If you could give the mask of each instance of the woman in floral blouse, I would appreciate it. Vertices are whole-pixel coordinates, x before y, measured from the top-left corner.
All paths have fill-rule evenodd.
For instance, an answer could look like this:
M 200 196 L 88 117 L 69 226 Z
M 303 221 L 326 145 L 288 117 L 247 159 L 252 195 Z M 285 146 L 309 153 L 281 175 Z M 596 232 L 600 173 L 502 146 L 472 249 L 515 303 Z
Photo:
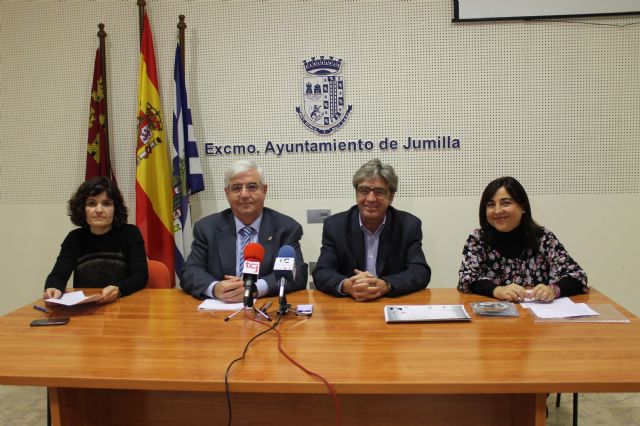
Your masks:
M 577 263 L 573 260 L 560 242 L 552 232 L 538 225 L 533 219 L 527 194 L 521 184 L 512 177 L 503 177 L 493 181 L 485 188 L 480 202 L 479 215 L 481 228 L 477 229 L 469 236 L 464 247 L 462 263 L 459 273 L 458 291 L 481 294 L 503 300 L 517 302 L 529 298 L 548 303 L 558 297 L 569 296 L 588 291 L 586 274 Z

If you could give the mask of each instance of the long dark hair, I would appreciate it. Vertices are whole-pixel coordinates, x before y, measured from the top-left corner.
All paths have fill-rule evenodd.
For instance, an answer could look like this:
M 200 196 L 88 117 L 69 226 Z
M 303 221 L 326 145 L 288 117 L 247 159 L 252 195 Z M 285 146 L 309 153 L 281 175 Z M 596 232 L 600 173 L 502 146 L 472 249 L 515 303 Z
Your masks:
M 113 227 L 120 227 L 127 223 L 128 214 L 128 210 L 125 204 L 121 193 L 116 183 L 105 177 L 94 177 L 82 183 L 78 189 L 68 202 L 68 210 L 70 218 L 73 224 L 80 227 L 87 227 L 85 212 L 85 203 L 87 198 L 98 195 L 105 192 L 114 204 Z
M 522 185 L 514 178 L 509 176 L 505 176 L 494 180 L 487 185 L 482 195 L 479 208 L 479 222 L 487 240 L 491 244 L 499 231 L 488 223 L 486 209 L 489 202 L 500 188 L 504 187 L 514 201 L 522 207 L 524 211 L 519 225 L 516 229 L 522 241 L 526 247 L 534 249 L 538 247 L 539 241 L 543 228 L 533 220 L 530 203 L 526 192 Z

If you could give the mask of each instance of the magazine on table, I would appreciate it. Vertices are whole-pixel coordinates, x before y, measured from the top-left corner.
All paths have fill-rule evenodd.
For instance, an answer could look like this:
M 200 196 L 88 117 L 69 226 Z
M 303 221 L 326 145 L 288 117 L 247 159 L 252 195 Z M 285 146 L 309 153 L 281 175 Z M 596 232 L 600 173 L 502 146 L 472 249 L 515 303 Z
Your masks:
M 411 322 L 428 322 L 451 321 L 470 321 L 471 318 L 465 309 L 463 305 L 387 305 L 384 307 L 385 321 L 388 323 Z

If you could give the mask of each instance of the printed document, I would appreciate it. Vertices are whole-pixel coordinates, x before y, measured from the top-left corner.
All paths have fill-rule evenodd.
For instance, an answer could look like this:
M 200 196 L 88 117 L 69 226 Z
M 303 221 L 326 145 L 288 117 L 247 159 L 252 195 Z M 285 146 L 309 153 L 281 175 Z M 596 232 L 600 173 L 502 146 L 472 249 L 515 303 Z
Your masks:
M 98 293 L 91 296 L 85 296 L 82 290 L 63 294 L 61 298 L 58 299 L 52 298 L 45 300 L 45 302 L 63 305 L 67 306 L 71 306 L 93 302 L 101 299 L 102 295 Z
M 394 322 L 420 322 L 443 321 L 470 321 L 471 319 L 463 305 L 388 305 L 384 307 L 385 321 L 389 323 Z

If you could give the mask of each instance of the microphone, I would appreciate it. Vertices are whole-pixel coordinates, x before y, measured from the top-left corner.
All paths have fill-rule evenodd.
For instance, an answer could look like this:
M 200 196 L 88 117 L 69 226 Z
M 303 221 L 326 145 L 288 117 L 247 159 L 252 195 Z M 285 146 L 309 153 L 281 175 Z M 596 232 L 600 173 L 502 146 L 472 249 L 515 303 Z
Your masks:
M 277 255 L 274 266 L 274 275 L 278 281 L 279 289 L 279 314 L 283 315 L 286 314 L 290 306 L 287 302 L 285 292 L 287 283 L 293 283 L 295 276 L 295 250 L 289 244 L 281 247 Z
M 244 260 L 242 274 L 243 274 L 244 290 L 243 304 L 245 308 L 252 308 L 253 306 L 255 292 L 257 292 L 256 283 L 259 274 L 260 264 L 264 257 L 265 251 L 262 245 L 255 243 L 250 243 L 245 246 L 243 254 Z

